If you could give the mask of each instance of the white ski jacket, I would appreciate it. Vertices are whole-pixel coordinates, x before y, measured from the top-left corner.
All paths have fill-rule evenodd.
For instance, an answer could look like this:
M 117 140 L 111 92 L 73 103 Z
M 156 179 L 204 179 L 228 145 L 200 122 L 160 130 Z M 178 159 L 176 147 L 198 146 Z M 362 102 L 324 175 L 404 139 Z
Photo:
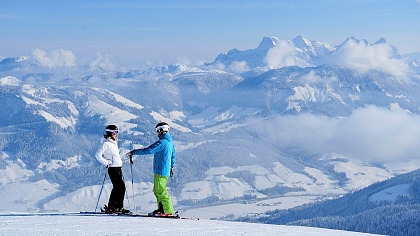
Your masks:
M 122 167 L 122 161 L 119 152 L 117 141 L 110 139 L 106 139 L 102 137 L 101 141 L 101 145 L 98 149 L 95 155 L 96 159 L 101 163 L 106 166 L 111 167 Z

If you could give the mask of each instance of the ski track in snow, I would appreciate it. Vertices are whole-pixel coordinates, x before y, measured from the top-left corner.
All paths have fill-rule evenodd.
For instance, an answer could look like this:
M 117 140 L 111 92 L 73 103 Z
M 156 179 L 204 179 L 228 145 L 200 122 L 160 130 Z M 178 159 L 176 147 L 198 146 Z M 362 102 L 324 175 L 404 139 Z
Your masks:
M 208 235 L 215 235 L 219 236 L 230 235 L 266 235 L 293 236 L 297 235 L 314 236 L 342 236 L 373 235 L 363 233 L 335 230 L 306 227 L 263 224 L 209 220 L 191 220 L 127 217 L 104 215 L 89 216 L 81 215 L 27 214 L 23 213 L 4 213 L 0 215 L 0 227 L 1 235 L 28 235 L 35 236 L 40 235 L 44 236 L 53 235 L 156 235 L 189 235 L 193 236 Z

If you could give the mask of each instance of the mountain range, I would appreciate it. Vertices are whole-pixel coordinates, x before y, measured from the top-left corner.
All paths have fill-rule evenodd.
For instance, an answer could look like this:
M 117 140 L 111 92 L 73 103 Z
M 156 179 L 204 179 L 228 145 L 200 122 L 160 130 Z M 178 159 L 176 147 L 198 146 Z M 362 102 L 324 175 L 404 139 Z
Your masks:
M 104 204 L 111 188 L 108 180 L 100 198 L 99 194 L 105 169 L 93 158 L 106 124 L 116 124 L 121 130 L 119 143 L 121 156 L 133 148 L 147 146 L 156 140 L 153 128 L 156 123 L 164 121 L 170 124 L 178 155 L 177 167 L 170 186 L 176 208 L 188 215 L 204 218 L 236 218 L 253 213 L 258 215 L 270 210 L 287 209 L 310 202 L 340 197 L 351 192 L 390 178 L 416 170 L 420 165 L 418 142 L 420 138 L 419 100 L 420 84 L 420 52 L 402 55 L 382 38 L 373 44 L 351 37 L 338 46 L 307 39 L 300 35 L 292 40 L 281 40 L 276 37 L 264 37 L 256 48 L 243 51 L 233 49 L 217 56 L 213 62 L 195 66 L 173 65 L 150 68 L 146 70 L 109 70 L 96 64 L 69 66 L 64 64 L 52 66 L 33 56 L 19 56 L 0 60 L 0 98 L 3 108 L 0 112 L 0 181 L 4 201 L 0 202 L 0 211 L 18 211 L 33 212 L 94 210 L 97 200 Z M 124 159 L 124 173 L 127 184 L 127 204 L 139 212 L 153 210 L 151 157 L 136 157 L 132 166 Z
M 260 217 L 245 217 L 240 221 L 249 221 L 262 223 L 289 225 L 296 225 L 323 228 L 337 229 L 351 231 L 372 233 L 384 235 L 417 235 L 420 230 L 419 218 L 420 214 L 419 181 L 420 169 L 406 174 L 403 174 L 387 180 L 375 183 L 365 188 L 348 194 L 343 197 L 320 202 L 311 203 L 296 207 L 292 209 L 271 211 Z

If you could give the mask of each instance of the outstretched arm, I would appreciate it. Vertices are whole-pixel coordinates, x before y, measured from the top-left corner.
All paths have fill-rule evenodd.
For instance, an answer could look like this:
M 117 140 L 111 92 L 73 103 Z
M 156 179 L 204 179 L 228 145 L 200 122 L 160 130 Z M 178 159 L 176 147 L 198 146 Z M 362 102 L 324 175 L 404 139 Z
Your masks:
M 159 140 L 157 141 L 148 147 L 140 149 L 135 149 L 131 151 L 132 155 L 146 155 L 155 153 L 161 150 L 162 150 L 163 146 L 162 141 Z
M 134 149 L 127 153 L 126 156 L 130 158 L 131 165 L 133 163 L 132 158 L 133 155 L 146 155 L 155 153 L 159 151 L 163 148 L 162 142 L 159 140 L 157 141 L 148 147 L 147 148 L 139 149 Z

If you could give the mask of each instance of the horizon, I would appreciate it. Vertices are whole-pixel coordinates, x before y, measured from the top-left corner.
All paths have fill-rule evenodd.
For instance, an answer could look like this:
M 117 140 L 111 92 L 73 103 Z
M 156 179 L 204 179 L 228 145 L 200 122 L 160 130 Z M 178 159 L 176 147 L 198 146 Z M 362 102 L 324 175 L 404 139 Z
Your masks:
M 35 53 L 47 55 L 54 54 L 58 50 L 72 55 L 77 64 L 95 60 L 125 68 L 143 68 L 180 63 L 188 65 L 196 65 L 211 62 L 221 53 L 226 53 L 232 49 L 244 50 L 256 48 L 264 37 L 277 37 L 282 40 L 291 40 L 300 34 L 306 38 L 338 46 L 348 38 L 353 37 L 373 43 L 383 37 L 403 54 L 420 51 L 420 47 L 416 41 L 420 37 L 420 33 L 415 30 L 420 19 L 420 0 L 386 1 L 377 0 L 365 1 L 339 2 L 330 0 L 306 2 L 302 0 L 296 1 L 276 1 L 272 0 L 254 1 L 220 1 L 205 2 L 184 0 L 175 2 L 162 1 L 158 4 L 127 1 L 105 3 L 96 0 L 87 2 L 79 0 L 70 2 L 40 1 L 21 0 L 12 2 L 7 1 L 0 3 L 0 32 L 3 36 L 0 40 L 0 58 L 16 56 L 29 56 Z

